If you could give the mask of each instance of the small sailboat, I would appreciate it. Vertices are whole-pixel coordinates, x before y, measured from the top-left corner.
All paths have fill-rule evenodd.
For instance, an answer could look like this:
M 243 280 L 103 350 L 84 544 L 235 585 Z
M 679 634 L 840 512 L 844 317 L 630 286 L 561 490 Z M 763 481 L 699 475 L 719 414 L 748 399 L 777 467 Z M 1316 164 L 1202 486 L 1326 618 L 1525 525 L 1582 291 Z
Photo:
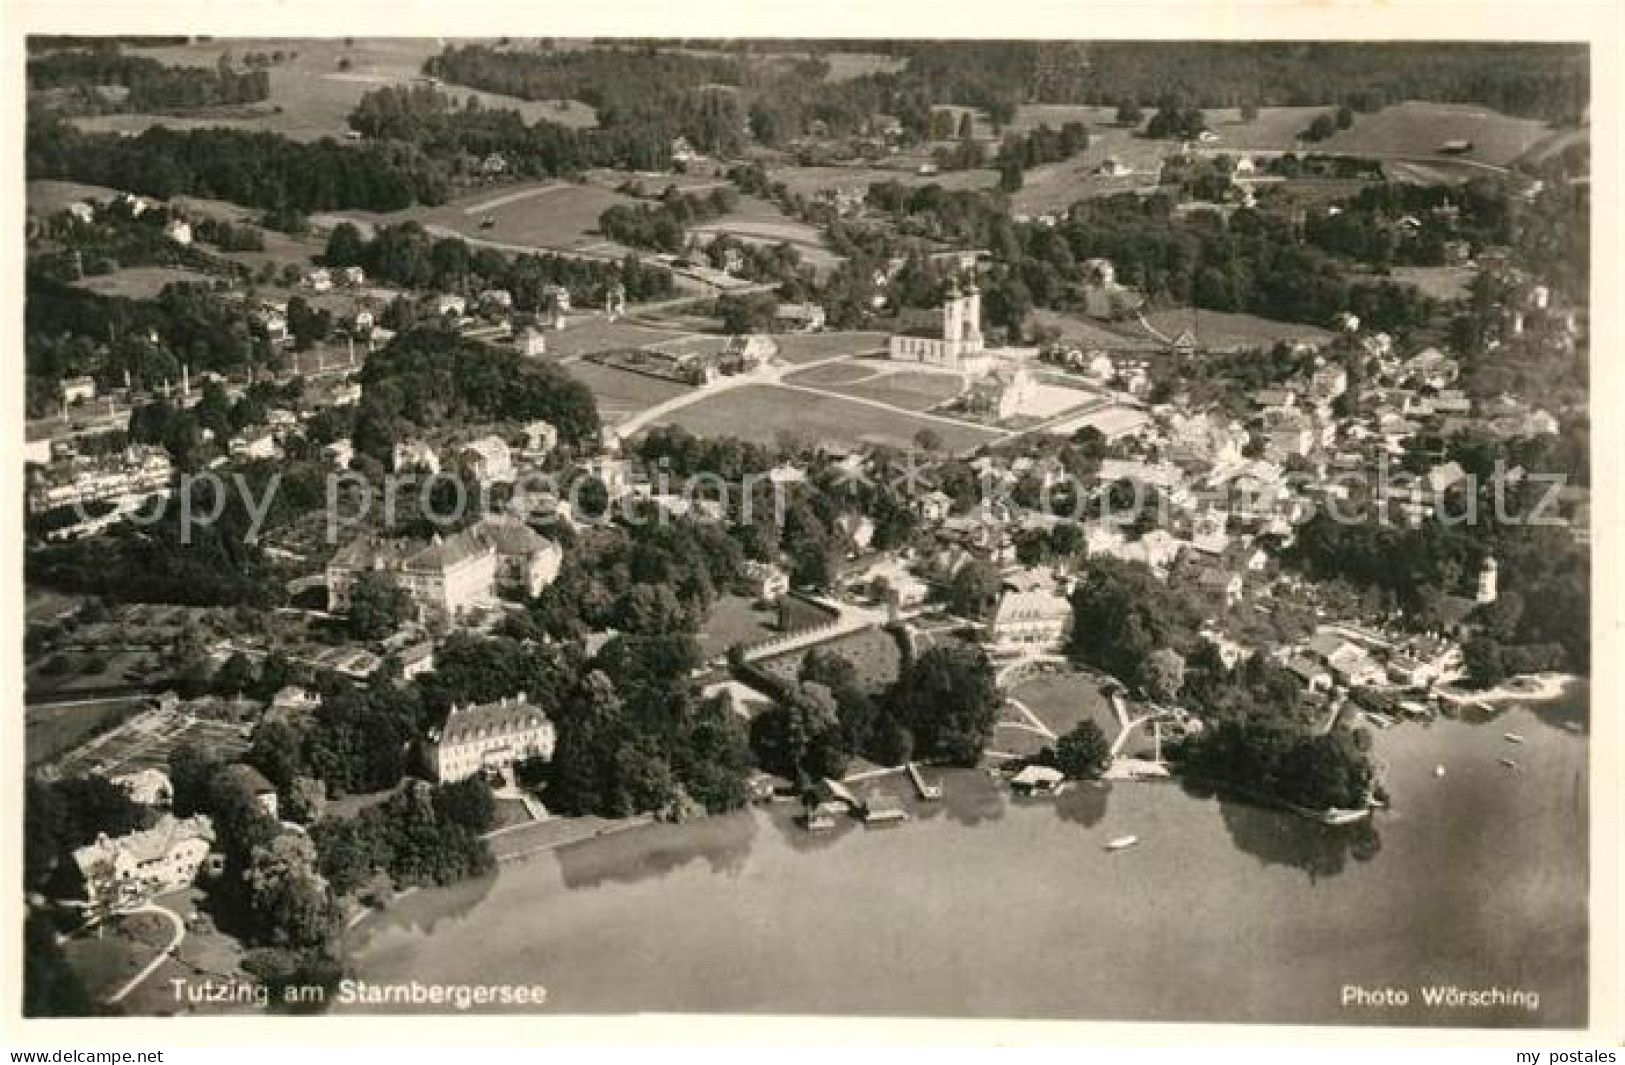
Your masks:
M 1503 739 L 1509 743 L 1518 744 L 1522 744 L 1526 741 L 1522 735 L 1514 732 L 1507 732 L 1503 734 Z
M 1504 757 L 1499 759 L 1500 763 L 1505 767 L 1509 769 L 1515 770 L 1518 768 L 1518 764 L 1514 759 Z
M 1433 773 L 1435 777 L 1441 778 L 1445 776 L 1446 772 L 1445 766 L 1442 764 L 1437 764 L 1434 768 Z
M 1125 835 L 1111 840 L 1105 845 L 1105 849 L 1109 852 L 1114 852 L 1123 850 L 1137 845 L 1139 841 L 1137 836 L 1133 835 Z

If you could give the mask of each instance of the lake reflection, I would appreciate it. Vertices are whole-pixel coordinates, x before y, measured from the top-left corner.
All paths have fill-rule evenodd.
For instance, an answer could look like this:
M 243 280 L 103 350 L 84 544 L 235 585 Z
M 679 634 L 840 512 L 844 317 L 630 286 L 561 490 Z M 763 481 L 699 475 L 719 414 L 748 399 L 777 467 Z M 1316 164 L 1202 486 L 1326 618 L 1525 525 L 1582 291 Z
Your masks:
M 845 820 L 831 833 L 809 833 L 795 822 L 800 804 L 779 804 L 683 825 L 638 829 L 536 856 L 480 883 L 415 896 L 353 935 L 352 967 L 365 979 L 545 983 L 557 1011 L 779 1012 L 1294 1023 L 1563 1026 L 1585 1021 L 1587 743 L 1561 721 L 1584 718 L 1574 707 L 1511 711 L 1495 721 L 1404 725 L 1376 735 L 1394 802 L 1369 825 L 1333 827 L 1156 782 L 1079 786 L 1054 799 L 1015 799 L 978 770 L 943 770 L 944 802 L 921 803 L 899 775 L 864 782 L 860 789 L 898 796 L 915 820 L 878 829 Z M 1419 1005 L 1421 982 L 1526 988 L 1540 993 L 1540 1009 L 1430 1010 Z M 1338 1000 L 1346 983 L 1408 986 L 1417 1004 L 1404 1009 L 1347 1011 Z M 1504 730 L 1523 733 L 1516 773 L 1501 766 Z M 1140 846 L 1113 853 L 1104 844 L 1119 834 L 1137 834 Z

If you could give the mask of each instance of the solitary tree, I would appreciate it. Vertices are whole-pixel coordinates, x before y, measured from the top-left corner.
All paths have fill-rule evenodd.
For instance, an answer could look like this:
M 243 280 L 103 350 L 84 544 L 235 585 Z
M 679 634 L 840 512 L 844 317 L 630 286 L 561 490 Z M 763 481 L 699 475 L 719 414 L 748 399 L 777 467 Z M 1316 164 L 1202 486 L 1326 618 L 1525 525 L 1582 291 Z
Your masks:
M 1110 744 L 1101 728 L 1092 720 L 1086 719 L 1060 738 L 1053 749 L 1056 766 L 1069 777 L 1081 779 L 1098 779 L 1110 766 L 1112 757 Z

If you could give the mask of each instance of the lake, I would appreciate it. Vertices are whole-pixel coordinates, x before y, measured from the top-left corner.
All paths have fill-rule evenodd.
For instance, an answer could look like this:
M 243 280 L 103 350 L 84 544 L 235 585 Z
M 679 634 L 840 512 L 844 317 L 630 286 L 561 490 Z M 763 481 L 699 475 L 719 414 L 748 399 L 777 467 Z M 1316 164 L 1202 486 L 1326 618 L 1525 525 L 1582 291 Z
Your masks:
M 541 854 L 475 882 L 413 895 L 353 933 L 351 963 L 365 981 L 546 985 L 549 1012 L 710 1011 L 1172 1021 L 1581 1027 L 1587 1015 L 1587 691 L 1576 686 L 1559 703 L 1510 708 L 1493 721 L 1406 723 L 1375 736 L 1394 801 L 1368 825 L 1334 828 L 1158 782 L 1079 787 L 1056 799 L 1015 800 L 977 771 L 945 772 L 946 800 L 909 806 L 917 819 L 902 825 L 810 835 L 792 822 L 793 807 L 777 806 L 681 825 L 643 828 Z M 1424 988 L 1503 989 L 1484 1005 L 1428 1005 Z M 1390 1000 L 1402 991 L 1405 1005 L 1364 1005 L 1347 987 Z M 1138 847 L 1108 854 L 1104 842 L 1132 832 Z

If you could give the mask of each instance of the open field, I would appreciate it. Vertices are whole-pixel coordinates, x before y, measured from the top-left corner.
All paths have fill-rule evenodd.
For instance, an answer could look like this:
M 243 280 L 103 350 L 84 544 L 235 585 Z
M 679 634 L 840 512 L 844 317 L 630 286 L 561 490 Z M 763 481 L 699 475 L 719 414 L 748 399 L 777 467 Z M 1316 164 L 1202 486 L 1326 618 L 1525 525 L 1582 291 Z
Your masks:
M 1194 332 L 1202 346 L 1213 348 L 1269 346 L 1281 340 L 1319 342 L 1329 340 L 1332 334 L 1326 330 L 1312 325 L 1276 321 L 1251 315 L 1182 308 L 1151 313 L 1145 316 L 1151 327 L 1171 339 L 1188 328 Z
M 1439 266 L 1435 267 L 1393 267 L 1390 272 L 1392 280 L 1413 287 L 1425 295 L 1440 300 L 1455 300 L 1465 298 L 1468 294 L 1470 285 L 1478 271 L 1466 266 Z
M 951 450 L 969 449 L 991 440 L 994 434 L 978 427 L 901 415 L 828 395 L 820 395 L 768 385 L 750 385 L 709 397 L 659 419 L 662 424 L 676 424 L 700 436 L 732 436 L 763 443 L 773 443 L 779 433 L 787 431 L 812 443 L 828 440 L 848 444 L 880 444 L 906 448 L 920 429 L 930 426 Z
M 389 215 L 362 214 L 371 221 L 385 223 L 417 221 L 427 226 L 439 226 L 475 240 L 562 250 L 586 249 L 619 255 L 629 251 L 603 239 L 597 228 L 599 215 L 610 206 L 636 202 L 614 191 L 597 185 L 556 182 L 534 182 L 520 185 L 477 190 L 438 207 L 419 207 Z M 494 224 L 482 229 L 481 222 L 488 217 Z
M 546 332 L 547 358 L 573 360 L 586 354 L 620 348 L 648 346 L 674 340 L 686 334 L 677 330 L 661 329 L 623 320 L 611 321 L 604 317 L 594 315 L 569 317 L 566 329 Z
M 1093 720 L 1109 739 L 1114 738 L 1119 730 L 1118 722 L 1106 698 L 1095 681 L 1084 674 L 1066 671 L 1041 674 L 1025 680 L 1011 691 L 1010 695 L 1021 702 L 1038 717 L 1058 736 L 1063 735 L 1085 719 Z
M 349 46 L 341 39 L 300 39 L 236 38 L 196 41 L 183 45 L 129 50 L 174 65 L 214 66 L 228 49 L 239 61 L 247 52 L 297 52 L 295 58 L 271 68 L 271 96 L 264 103 L 181 116 L 129 115 L 98 116 L 76 120 L 82 129 L 104 131 L 139 132 L 157 123 L 176 128 L 221 126 L 278 132 L 300 141 L 344 136 L 348 118 L 363 94 L 385 85 L 408 83 L 421 75 L 423 62 L 441 49 L 435 38 L 356 39 Z M 470 96 L 477 96 L 485 107 L 518 110 L 528 123 L 541 119 L 578 128 L 596 125 L 596 113 L 587 105 L 573 101 L 528 101 L 446 85 L 442 90 L 460 102 Z M 348 69 L 339 68 L 348 59 Z
M 1549 135 L 1550 127 L 1542 121 L 1510 117 L 1475 105 L 1446 104 L 1409 101 L 1369 115 L 1358 115 L 1351 129 L 1341 132 L 1322 144 L 1324 149 L 1358 154 L 1437 156 L 1441 143 L 1458 139 L 1471 140 L 1473 149 L 1454 158 L 1505 167 Z
M 879 332 L 825 332 L 823 333 L 787 334 L 776 337 L 779 347 L 778 359 L 783 362 L 798 364 L 828 359 L 845 354 L 855 356 L 885 350 L 889 335 Z
M 69 751 L 92 736 L 115 727 L 142 710 L 147 700 L 144 696 L 103 700 L 68 706 L 27 706 L 24 711 L 26 760 L 29 765 L 49 762 Z
M 1058 330 L 1063 338 L 1085 347 L 1114 351 L 1150 352 L 1163 350 L 1163 345 L 1148 334 L 1133 319 L 1116 323 L 1105 323 L 1080 315 L 1067 314 L 1043 308 L 1033 310 L 1032 318 L 1035 324 Z
M 104 296 L 144 299 L 155 297 L 170 283 L 205 282 L 211 280 L 210 275 L 179 268 L 152 266 L 143 266 L 117 270 L 110 274 L 86 277 L 79 283 L 80 287 Z
M 997 183 L 997 173 L 989 169 L 946 172 L 922 176 L 913 170 L 860 166 L 824 166 L 820 167 L 788 167 L 772 169 L 769 176 L 772 180 L 784 182 L 792 191 L 804 196 L 814 195 L 821 191 L 838 189 L 866 191 L 871 184 L 892 181 L 911 187 L 935 184 L 951 190 L 993 188 Z
M 588 362 L 569 365 L 568 372 L 594 392 L 604 423 L 613 426 L 659 403 L 691 391 L 689 386 L 630 371 L 621 370 Z
M 955 375 L 914 371 L 902 371 L 880 374 L 859 382 L 831 387 L 831 391 L 885 402 L 908 410 L 923 411 L 939 405 L 958 395 L 962 389 L 962 380 Z

